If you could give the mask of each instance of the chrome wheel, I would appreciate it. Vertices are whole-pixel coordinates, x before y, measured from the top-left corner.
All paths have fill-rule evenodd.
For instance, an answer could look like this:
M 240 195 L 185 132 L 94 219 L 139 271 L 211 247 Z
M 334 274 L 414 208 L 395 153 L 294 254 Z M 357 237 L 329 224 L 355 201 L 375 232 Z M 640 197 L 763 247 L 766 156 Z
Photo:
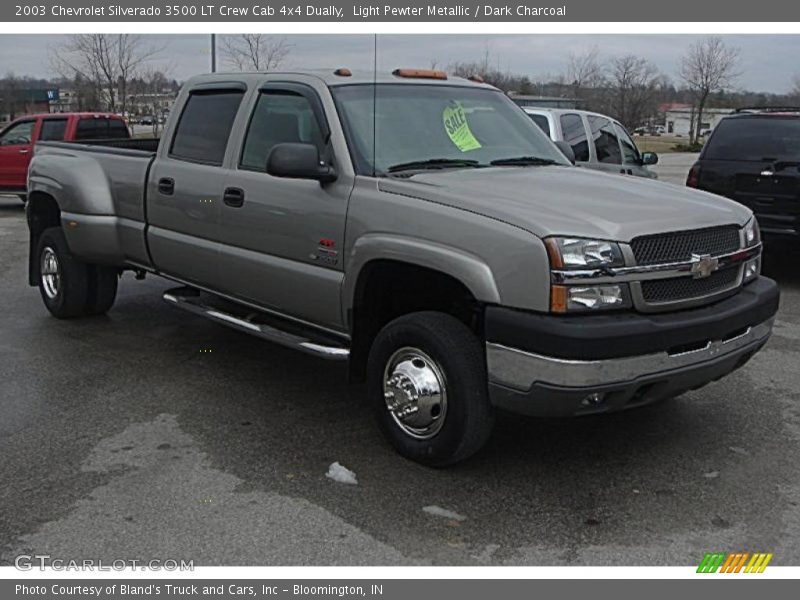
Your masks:
M 406 347 L 398 350 L 391 355 L 384 370 L 383 389 L 386 406 L 396 424 L 408 435 L 417 439 L 428 439 L 434 437 L 441 429 L 445 420 L 447 409 L 447 395 L 444 375 L 438 364 L 430 357 L 419 349 Z
M 56 253 L 51 247 L 48 246 L 43 249 L 41 256 L 40 273 L 41 275 L 42 287 L 47 297 L 54 300 L 58 296 L 61 280 L 60 267 Z

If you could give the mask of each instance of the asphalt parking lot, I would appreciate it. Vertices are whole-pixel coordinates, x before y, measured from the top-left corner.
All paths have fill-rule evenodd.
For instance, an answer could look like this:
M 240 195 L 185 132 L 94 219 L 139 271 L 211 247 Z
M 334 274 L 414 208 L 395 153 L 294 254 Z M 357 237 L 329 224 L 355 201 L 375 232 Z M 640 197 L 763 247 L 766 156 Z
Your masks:
M 707 551 L 773 551 L 773 564 L 800 564 L 800 282 L 798 256 L 769 246 L 765 271 L 780 282 L 784 295 L 773 339 L 747 366 L 721 381 L 663 404 L 615 415 L 555 421 L 501 415 L 489 446 L 468 463 L 443 471 L 424 468 L 394 455 L 374 426 L 361 388 L 347 385 L 344 367 L 297 354 L 170 308 L 160 298 L 169 283 L 151 277 L 142 283 L 125 274 L 116 304 L 107 316 L 77 321 L 57 321 L 48 315 L 35 288 L 26 286 L 27 233 L 21 204 L 15 198 L 1 197 L 0 210 L 0 565 L 25 552 L 61 558 L 184 558 L 201 565 L 367 564 L 696 565 Z M 334 460 L 355 471 L 359 484 L 347 486 L 324 477 Z M 422 511 L 431 505 L 459 514 L 460 520 Z

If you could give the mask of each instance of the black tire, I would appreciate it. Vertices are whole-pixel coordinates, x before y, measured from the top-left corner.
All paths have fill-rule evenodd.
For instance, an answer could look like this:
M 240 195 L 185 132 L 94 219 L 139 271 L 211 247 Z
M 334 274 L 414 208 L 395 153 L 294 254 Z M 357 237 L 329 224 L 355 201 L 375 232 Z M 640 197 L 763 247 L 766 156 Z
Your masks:
M 494 420 L 494 412 L 488 397 L 485 357 L 480 341 L 463 323 L 448 314 L 437 312 L 418 312 L 402 316 L 385 325 L 376 337 L 369 354 L 367 366 L 368 393 L 380 428 L 389 441 L 400 454 L 412 460 L 432 467 L 442 467 L 454 464 L 471 456 L 483 446 L 490 436 Z M 409 431 L 386 405 L 384 382 L 394 371 L 386 372 L 396 360 L 402 360 L 407 350 L 420 350 L 425 360 L 432 359 L 443 380 L 446 396 L 439 413 L 443 421 L 434 425 L 439 428 L 432 434 L 433 424 L 423 434 L 431 437 L 421 439 Z M 427 369 L 429 365 L 424 361 L 418 363 Z
M 58 227 L 53 227 L 45 230 L 40 236 L 37 247 L 37 267 L 38 283 L 41 295 L 45 305 L 52 315 L 61 319 L 75 318 L 87 314 L 89 292 L 90 270 L 89 266 L 75 258 L 70 252 L 62 230 Z M 43 271 L 43 260 L 47 252 L 52 252 L 57 262 L 56 269 L 58 277 L 57 284 L 48 288 Z
M 89 288 L 86 314 L 93 315 L 98 315 L 105 314 L 114 304 L 117 292 L 118 284 L 118 271 L 113 268 L 102 266 L 94 265 L 90 267 L 89 276 Z

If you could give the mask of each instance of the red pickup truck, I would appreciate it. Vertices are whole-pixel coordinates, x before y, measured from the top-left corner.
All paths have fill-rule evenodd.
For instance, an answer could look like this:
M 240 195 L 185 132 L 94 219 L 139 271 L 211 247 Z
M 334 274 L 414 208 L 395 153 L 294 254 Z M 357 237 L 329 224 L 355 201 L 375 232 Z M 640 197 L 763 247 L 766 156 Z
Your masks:
M 97 140 L 122 139 L 130 139 L 130 132 L 126 123 L 121 116 L 107 113 L 57 113 L 29 115 L 19 118 L 11 123 L 0 132 L 0 193 L 16 193 L 24 202 L 26 198 L 26 178 L 34 144 L 39 141 L 68 141 L 85 142 Z

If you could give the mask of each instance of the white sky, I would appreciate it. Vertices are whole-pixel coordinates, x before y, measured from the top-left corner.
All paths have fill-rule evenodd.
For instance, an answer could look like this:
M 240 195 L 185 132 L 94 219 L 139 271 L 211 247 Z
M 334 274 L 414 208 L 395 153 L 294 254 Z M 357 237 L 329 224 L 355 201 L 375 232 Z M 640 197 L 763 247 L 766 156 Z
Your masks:
M 602 57 L 634 53 L 650 60 L 677 83 L 676 73 L 678 62 L 688 45 L 701 37 L 694 35 L 649 34 L 591 35 L 476 35 L 451 34 L 447 35 L 382 35 L 378 37 L 379 68 L 389 70 L 400 66 L 425 68 L 435 60 L 440 68 L 456 61 L 476 61 L 481 60 L 488 45 L 493 62 L 504 70 L 528 75 L 533 79 L 563 72 L 568 54 L 597 46 Z M 800 75 L 800 35 L 724 35 L 724 41 L 741 49 L 739 88 L 762 92 L 784 93 L 791 90 L 793 77 Z M 373 36 L 369 35 L 288 35 L 287 40 L 294 46 L 284 66 L 299 68 L 337 67 L 344 66 L 355 69 L 368 69 L 372 67 Z M 12 73 L 40 77 L 54 76 L 49 63 L 48 49 L 55 47 L 66 36 L 50 35 L 16 35 L 0 34 L 0 74 Z M 156 62 L 168 70 L 171 77 L 180 80 L 210 70 L 209 35 L 148 35 L 156 45 L 165 47 Z

